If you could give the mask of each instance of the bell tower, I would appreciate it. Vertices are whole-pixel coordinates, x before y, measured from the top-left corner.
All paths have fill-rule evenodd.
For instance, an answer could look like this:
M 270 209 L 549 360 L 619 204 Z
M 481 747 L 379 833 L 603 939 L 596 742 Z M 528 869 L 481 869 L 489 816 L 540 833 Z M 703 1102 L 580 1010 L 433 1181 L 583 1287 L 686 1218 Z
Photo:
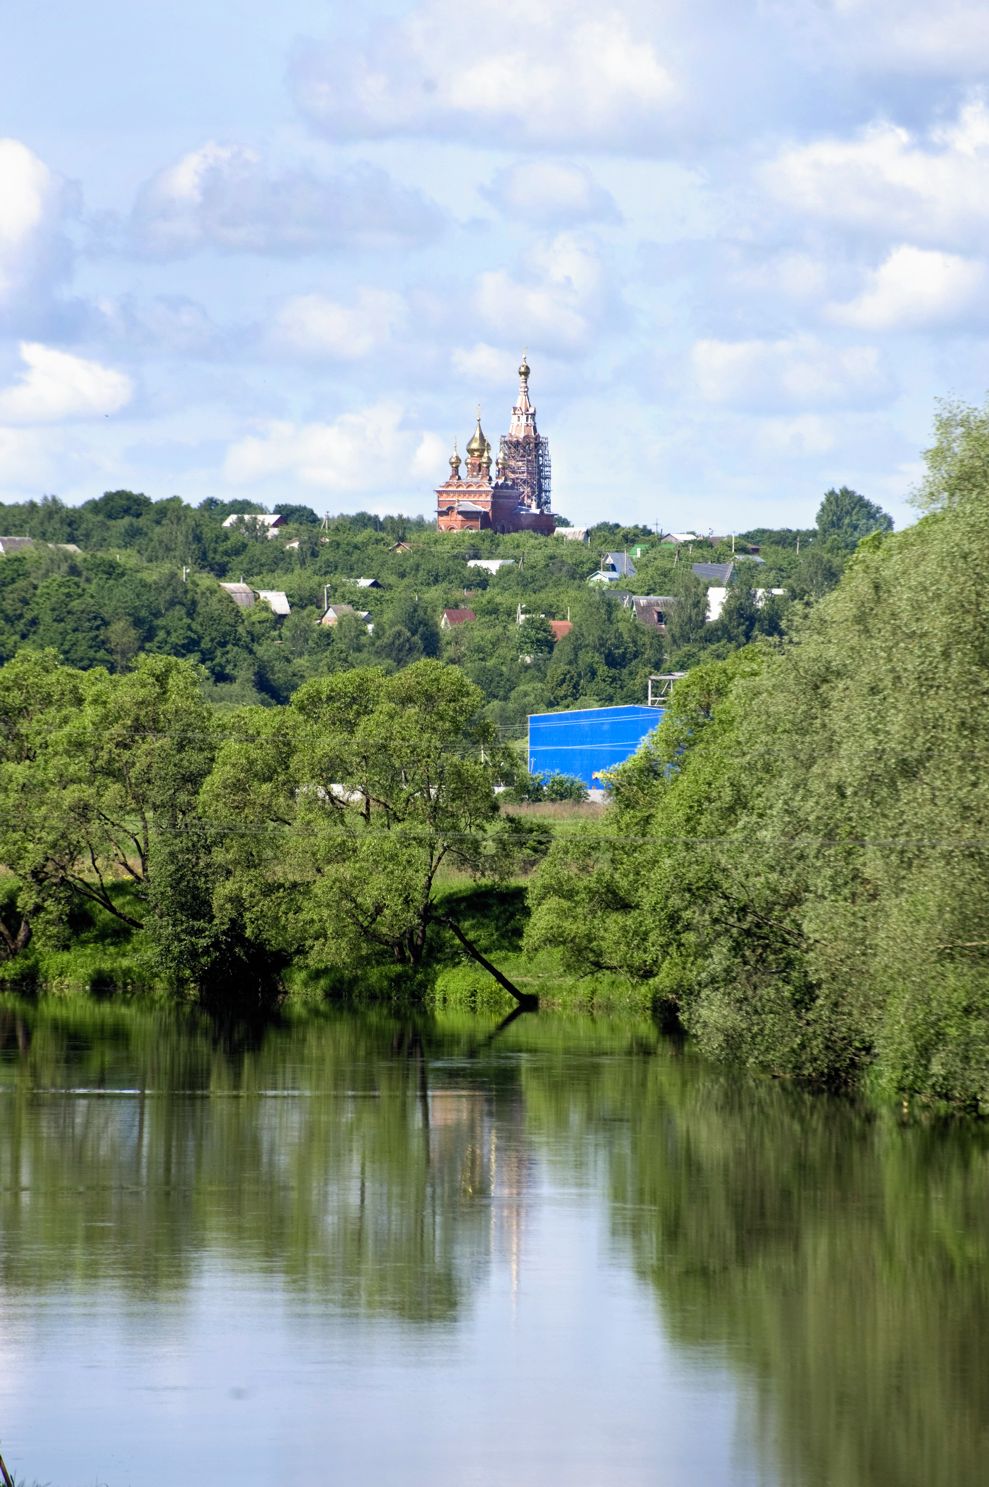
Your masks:
M 551 506 L 551 465 L 548 440 L 538 432 L 535 408 L 530 401 L 528 386 L 530 371 L 525 352 L 519 367 L 519 389 L 508 432 L 501 437 L 499 463 L 504 462 L 506 477 L 520 492 L 523 505 L 534 511 L 549 513 Z

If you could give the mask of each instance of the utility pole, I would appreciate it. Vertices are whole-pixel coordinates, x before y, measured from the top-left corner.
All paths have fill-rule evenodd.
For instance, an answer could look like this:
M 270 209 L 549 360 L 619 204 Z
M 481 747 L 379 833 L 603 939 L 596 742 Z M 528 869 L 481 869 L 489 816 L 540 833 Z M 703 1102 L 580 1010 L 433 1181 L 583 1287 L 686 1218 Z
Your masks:
M 324 598 L 324 604 L 323 613 L 325 614 L 329 607 L 328 594 L 330 586 L 329 584 L 324 584 L 323 588 Z

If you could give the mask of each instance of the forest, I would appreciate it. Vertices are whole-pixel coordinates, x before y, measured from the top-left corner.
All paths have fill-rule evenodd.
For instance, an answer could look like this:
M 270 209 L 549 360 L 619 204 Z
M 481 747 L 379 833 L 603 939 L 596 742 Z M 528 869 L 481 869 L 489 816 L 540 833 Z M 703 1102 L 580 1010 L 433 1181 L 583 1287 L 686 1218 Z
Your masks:
M 456 665 L 484 692 L 486 715 L 506 735 L 519 736 L 531 711 L 644 700 L 649 672 L 726 653 L 758 634 L 780 634 L 787 605 L 816 597 L 835 584 L 859 535 L 890 519 L 864 498 L 843 488 L 824 497 L 815 529 L 739 535 L 731 597 L 718 623 L 706 623 L 705 587 L 692 573 L 692 562 L 731 561 L 731 543 L 703 540 L 679 550 L 646 527 L 598 524 L 586 544 L 539 536 L 441 533 L 422 519 L 360 515 L 321 519 L 307 506 L 276 505 L 286 524 L 270 540 L 253 527 L 249 503 L 208 501 L 193 509 L 176 498 L 155 502 L 136 492 L 112 491 L 72 509 L 53 498 L 0 508 L 0 537 L 28 537 L 33 545 L 0 556 L 0 663 L 24 648 L 52 649 L 67 666 L 126 674 L 145 653 L 191 660 L 204 669 L 207 698 L 217 705 L 282 705 L 309 679 L 370 664 L 390 673 L 427 656 Z M 635 574 L 618 585 L 624 594 L 668 596 L 665 632 L 643 624 L 623 598 L 587 584 L 607 550 L 635 551 Z M 231 581 L 286 593 L 292 613 L 280 618 L 262 601 L 241 609 L 219 585 Z M 476 618 L 447 631 L 439 624 L 446 608 L 469 608 Z M 332 628 L 317 623 L 327 604 L 350 607 Z M 466 566 L 473 559 L 509 561 L 496 573 Z M 557 642 L 548 621 L 569 619 L 574 628 Z M 757 608 L 754 589 L 786 589 Z M 225 528 L 224 519 L 239 513 L 244 523 Z

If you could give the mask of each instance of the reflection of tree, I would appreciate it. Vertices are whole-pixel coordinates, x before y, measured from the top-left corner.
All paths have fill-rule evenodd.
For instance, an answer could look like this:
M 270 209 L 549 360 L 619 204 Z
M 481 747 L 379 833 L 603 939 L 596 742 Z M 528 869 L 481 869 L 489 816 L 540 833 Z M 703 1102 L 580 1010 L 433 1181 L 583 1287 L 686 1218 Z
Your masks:
M 690 1059 L 675 1059 L 659 1056 L 600 1063 L 588 1080 L 547 1078 L 538 1066 L 524 1078 L 527 1107 L 558 1131 L 568 1129 L 585 1162 L 607 1136 L 614 1233 L 661 1301 L 663 1327 L 679 1346 L 721 1352 L 756 1386 L 758 1407 L 748 1425 L 767 1467 L 790 1487 L 982 1487 L 989 1458 L 989 1375 L 983 1347 L 989 1324 L 989 1154 L 984 1139 L 962 1131 L 904 1129 L 867 1121 L 848 1106 L 723 1076 Z
M 137 1297 L 182 1292 L 205 1254 L 321 1295 L 330 1306 L 426 1324 L 454 1320 L 494 1260 L 524 1267 L 526 1211 L 537 1161 L 573 1186 L 608 1190 L 615 1246 L 660 1299 L 662 1326 L 678 1348 L 731 1364 L 756 1402 L 748 1424 L 770 1480 L 799 1487 L 982 1487 L 989 1391 L 982 1341 L 989 1327 L 989 1143 L 969 1131 L 908 1129 L 866 1120 L 848 1106 L 722 1075 L 650 1037 L 648 1025 L 527 1017 L 517 1019 L 487 1046 L 474 1019 L 335 1015 L 220 1047 L 202 1024 L 181 1028 L 136 1011 L 59 1009 L 17 1012 L 0 1006 L 0 1285 L 23 1289 L 117 1286 Z M 64 1087 L 139 1093 L 45 1094 Z
M 432 1322 L 455 1314 L 485 1252 L 494 1114 L 482 1089 L 430 1090 L 427 1046 L 440 1040 L 434 1030 L 371 1017 L 335 1019 L 268 1036 L 259 1048 L 241 1049 L 233 1059 L 205 1036 L 148 1018 L 128 1020 L 97 1012 L 92 1027 L 81 1017 L 22 1016 L 0 1031 L 5 1060 L 12 1060 L 18 1026 L 27 1034 L 0 1134 L 0 1274 L 7 1285 L 44 1287 L 73 1275 L 81 1288 L 111 1280 L 141 1293 L 182 1285 L 204 1250 L 225 1253 L 296 1285 L 319 1288 L 334 1305 Z M 79 1093 L 39 1093 L 69 1087 Z

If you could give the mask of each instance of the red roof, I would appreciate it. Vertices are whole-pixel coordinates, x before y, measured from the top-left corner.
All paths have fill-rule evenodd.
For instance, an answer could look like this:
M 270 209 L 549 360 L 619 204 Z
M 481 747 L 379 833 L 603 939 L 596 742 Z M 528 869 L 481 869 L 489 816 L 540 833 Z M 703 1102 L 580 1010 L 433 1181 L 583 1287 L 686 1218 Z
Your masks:
M 554 642 L 558 641 L 571 632 L 573 625 L 571 621 L 565 620 L 554 620 L 549 622 L 549 627 L 553 635 Z
M 443 618 L 449 626 L 475 620 L 476 616 L 475 612 L 469 608 L 451 608 L 443 610 Z

